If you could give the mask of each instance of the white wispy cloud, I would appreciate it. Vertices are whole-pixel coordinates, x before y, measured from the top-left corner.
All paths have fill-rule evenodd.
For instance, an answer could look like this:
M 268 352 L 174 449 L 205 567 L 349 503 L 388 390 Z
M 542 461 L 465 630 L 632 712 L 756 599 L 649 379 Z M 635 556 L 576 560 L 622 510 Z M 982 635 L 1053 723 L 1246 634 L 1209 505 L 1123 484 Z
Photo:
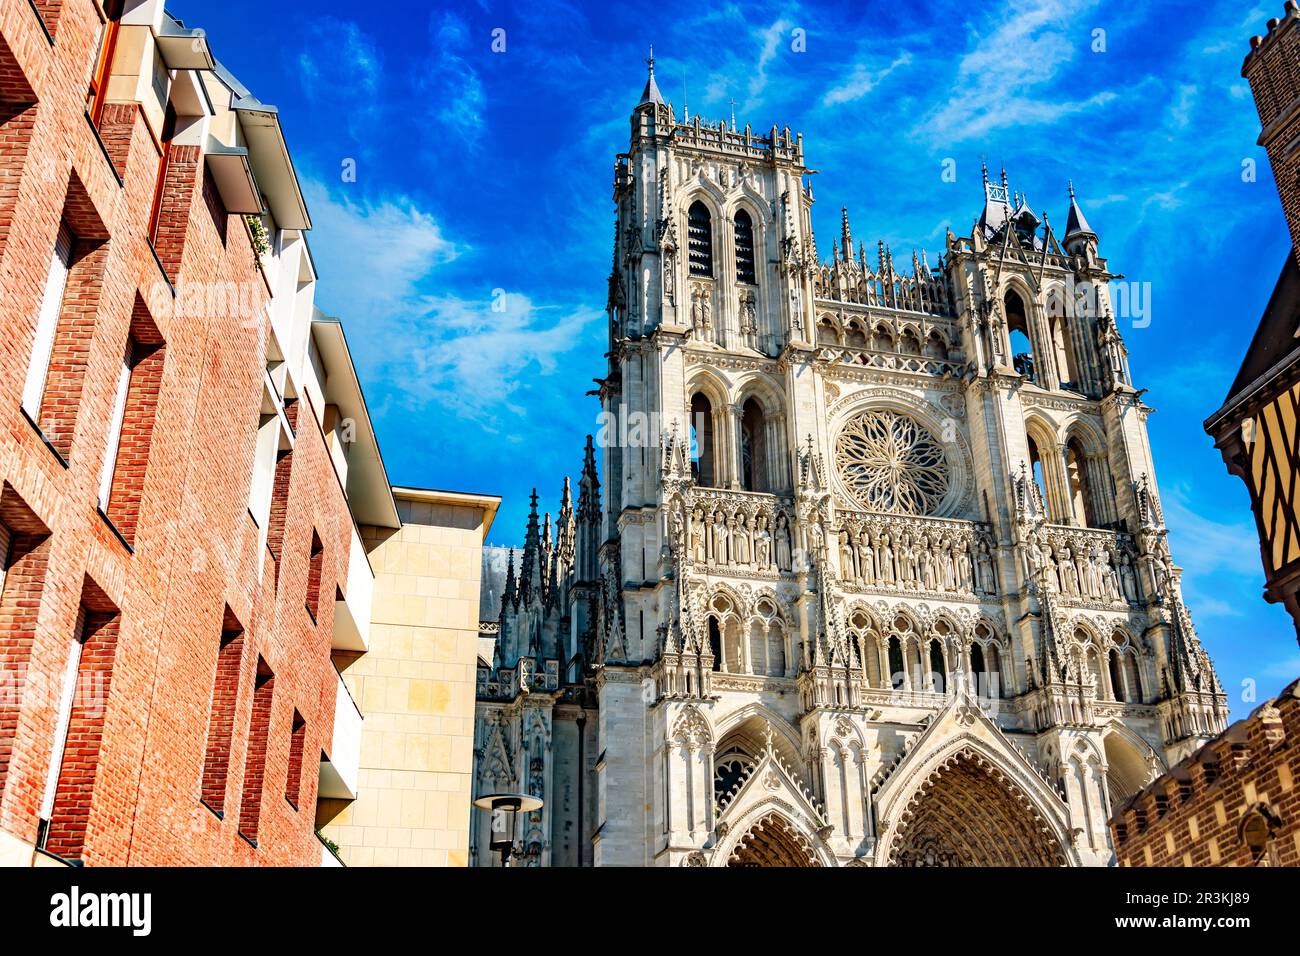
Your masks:
M 355 352 L 374 378 L 402 383 L 399 390 L 379 389 L 387 399 L 414 409 L 434 409 L 518 442 L 530 432 L 519 424 L 530 412 L 525 398 L 535 380 L 555 373 L 560 358 L 583 345 L 583 329 L 603 316 L 597 308 L 536 303 L 527 294 L 483 287 L 480 294 L 468 293 L 463 279 L 456 290 L 433 293 L 429 289 L 450 287 L 445 268 L 474 251 L 447 237 L 437 220 L 407 196 L 355 200 L 310 179 L 304 187 L 315 225 L 310 241 L 322 277 L 317 299 L 321 309 L 343 317 Z
M 858 100 L 870 93 L 887 77 L 896 70 L 910 64 L 913 58 L 910 52 L 905 51 L 885 66 L 865 63 L 856 64 L 852 73 L 848 80 L 828 90 L 822 99 L 822 106 L 833 106 Z
M 583 329 L 602 318 L 602 313 L 591 307 L 569 308 L 537 305 L 525 294 L 497 292 L 474 300 L 451 295 L 424 297 L 405 332 L 415 389 L 444 408 L 516 443 L 535 436 L 535 424 L 527 424 L 532 377 L 555 374 L 560 357 L 573 351 L 583 340 Z
M 1082 98 L 1063 97 L 1053 82 L 1080 52 L 1088 50 L 1086 34 L 1081 34 L 1077 25 L 1081 16 L 1096 8 L 1097 2 L 1070 3 L 1065 0 L 1031 0 L 997 7 L 998 13 L 971 30 L 970 48 L 959 61 L 952 89 L 960 92 L 927 114 L 915 130 L 920 136 L 933 142 L 954 143 L 983 136 L 994 130 L 1048 125 L 1091 112 L 1116 101 L 1117 93 L 1102 89 Z
M 307 99 L 316 104 L 335 104 L 344 90 L 350 106 L 344 112 L 346 126 L 354 138 L 363 138 L 381 114 L 383 98 L 380 94 L 383 81 L 382 55 L 374 41 L 356 23 L 326 16 L 312 22 L 305 36 L 305 45 L 297 57 L 299 79 Z
M 484 126 L 483 112 L 486 104 L 484 87 L 477 70 L 465 56 L 470 43 L 469 29 L 465 21 L 448 10 L 440 17 L 434 16 L 430 22 L 432 48 L 424 66 L 424 75 L 419 78 L 420 85 L 430 99 L 434 116 L 441 123 L 451 127 L 471 145 L 477 142 Z M 483 41 L 485 50 L 488 42 L 485 37 Z
M 329 299 L 320 303 L 326 311 L 336 311 L 361 323 L 377 308 L 405 308 L 405 299 L 435 268 L 454 260 L 465 250 L 445 236 L 439 223 L 410 199 L 399 195 L 389 195 L 377 200 L 351 197 L 339 191 L 331 192 L 320 180 L 305 180 L 304 191 L 315 227 L 308 237 Z

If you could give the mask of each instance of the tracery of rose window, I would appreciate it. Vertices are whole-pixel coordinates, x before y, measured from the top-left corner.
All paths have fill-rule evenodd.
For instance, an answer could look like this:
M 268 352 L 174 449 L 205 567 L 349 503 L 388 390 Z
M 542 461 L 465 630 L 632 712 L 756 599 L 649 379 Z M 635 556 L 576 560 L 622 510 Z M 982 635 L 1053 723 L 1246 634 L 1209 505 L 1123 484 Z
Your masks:
M 949 490 L 949 475 L 944 450 L 934 435 L 912 418 L 886 408 L 862 412 L 848 422 L 837 439 L 835 451 L 837 468 L 848 490 L 856 501 L 868 510 L 921 515 L 934 514 Z

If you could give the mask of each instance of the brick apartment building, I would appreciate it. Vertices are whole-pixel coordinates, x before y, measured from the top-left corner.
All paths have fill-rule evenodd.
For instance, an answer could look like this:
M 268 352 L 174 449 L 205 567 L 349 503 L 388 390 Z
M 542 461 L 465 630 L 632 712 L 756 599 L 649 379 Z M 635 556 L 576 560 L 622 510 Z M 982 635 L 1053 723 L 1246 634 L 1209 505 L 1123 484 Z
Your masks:
M 1277 284 L 1223 405 L 1204 423 L 1229 470 L 1247 485 L 1257 526 L 1268 601 L 1284 605 L 1300 633 L 1300 453 L 1300 338 L 1300 171 L 1300 4 L 1287 0 L 1283 17 L 1269 21 L 1266 36 L 1253 38 L 1241 71 L 1251 87 L 1261 124 L 1259 144 L 1267 151 L 1292 238 Z M 1130 866 L 1300 865 L 1300 681 L 1293 682 L 1276 699 L 1268 701 L 1115 808 L 1110 821 L 1120 864 Z
M 169 17 L 160 0 L 5 0 L 0 13 L 0 552 L 5 555 L 0 603 L 0 864 L 189 865 L 320 864 L 317 803 L 356 797 L 362 718 L 334 663 L 365 651 L 374 580 L 358 527 L 398 529 L 401 524 L 340 324 L 313 305 L 316 270 L 304 237 L 311 223 L 275 108 L 261 103 L 215 60 L 206 38 Z

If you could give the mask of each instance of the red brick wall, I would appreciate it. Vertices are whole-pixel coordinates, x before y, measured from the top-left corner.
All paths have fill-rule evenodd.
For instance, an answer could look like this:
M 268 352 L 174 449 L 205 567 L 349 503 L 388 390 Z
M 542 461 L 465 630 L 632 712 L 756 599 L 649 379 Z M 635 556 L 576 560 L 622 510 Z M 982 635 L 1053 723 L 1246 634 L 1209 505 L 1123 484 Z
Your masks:
M 101 240 L 78 240 L 74 243 L 73 256 L 55 336 L 39 417 L 39 424 L 44 435 L 65 460 L 69 458 L 86 369 L 94 334 L 104 267 L 108 252 L 107 243 Z
M 83 640 L 66 740 L 58 778 L 55 801 L 45 846 L 49 851 L 66 859 L 80 859 L 84 847 L 98 768 L 102 741 L 105 709 L 110 692 L 119 621 L 117 612 L 87 610 L 83 630 Z
M 206 754 L 202 782 L 202 799 L 215 813 L 224 814 L 236 703 L 238 699 L 243 647 L 244 643 L 242 630 L 224 630 L 221 636 L 211 702 Z
M 1120 866 L 1235 866 L 1266 865 L 1300 866 L 1300 702 L 1298 681 L 1273 702 L 1260 707 L 1251 717 L 1238 723 L 1116 809 L 1110 823 Z M 1243 823 L 1258 814 L 1272 832 L 1272 841 L 1257 854 L 1243 837 Z
M 285 790 L 286 800 L 297 809 L 300 805 L 300 792 L 303 756 L 306 734 L 306 724 L 299 712 L 294 709 L 289 748 L 289 759 Z
M 1249 81 L 1263 128 L 1267 132 L 1262 144 L 1266 149 L 1293 240 L 1294 254 L 1300 260 L 1300 159 L 1288 146 L 1300 132 L 1300 115 L 1281 121 L 1284 111 L 1300 92 L 1300 18 L 1287 14 L 1276 28 L 1269 29 L 1259 45 L 1251 44 L 1251 52 L 1243 66 L 1243 74 Z M 1278 2 L 1278 13 L 1282 12 L 1282 4 Z
M 247 735 L 248 753 L 243 783 L 239 822 L 239 833 L 252 843 L 257 840 L 265 788 L 267 751 L 270 741 L 270 732 L 274 695 L 275 677 L 266 667 L 264 660 L 259 659 L 253 699 L 253 706 Z
M 160 203 L 155 243 L 155 248 L 168 276 L 174 278 L 178 274 L 191 219 L 194 214 L 193 204 L 200 171 L 200 153 L 198 147 L 173 147 L 170 152 Z
M 52 47 L 27 2 L 0 4 L 0 102 L 37 103 L 0 129 L 3 152 L 14 165 L 0 170 L 0 221 L 13 223 L 0 248 L 0 480 L 6 483 L 0 518 L 11 498 L 50 532 L 39 551 L 45 580 L 21 601 L 0 597 L 0 653 L 26 659 L 20 697 L 0 714 L 0 829 L 33 844 L 58 714 L 57 694 L 87 576 L 119 610 L 117 646 L 80 859 L 91 865 L 303 865 L 320 861 L 314 826 L 319 745 L 305 744 L 299 807 L 279 799 L 289 775 L 292 713 L 300 712 L 312 740 L 330 740 L 337 678 L 329 660 L 334 602 L 322 601 L 319 627 L 312 629 L 302 608 L 313 527 L 324 545 L 323 594 L 345 578 L 351 520 L 312 408 L 299 415 L 291 472 L 284 477 L 282 580 L 293 583 L 277 594 L 248 504 L 263 379 L 265 284 L 241 221 L 230 217 L 224 243 L 210 196 L 201 195 L 197 155 L 173 170 L 164 277 L 146 240 L 159 156 L 143 116 L 133 107 L 105 109 L 104 130 L 112 163 L 85 118 L 85 82 L 99 25 L 90 3 L 65 0 Z M 67 215 L 79 237 L 104 234 L 103 275 L 87 344 L 72 362 L 81 378 L 80 400 L 58 427 L 73 436 L 65 464 L 44 443 L 19 409 L 44 279 L 61 217 Z M 131 554 L 95 509 L 116 380 L 138 302 L 144 303 L 166 347 L 138 499 Z M 238 664 L 223 819 L 202 803 L 213 689 L 226 608 L 243 624 L 245 650 Z M 261 802 L 255 849 L 236 832 L 248 763 L 255 669 L 259 655 L 276 674 L 263 771 L 269 798 Z M 242 307 L 189 307 L 213 288 L 253 289 Z M 6 583 L 16 589 L 25 576 L 21 568 Z
M 0 595 L 0 796 L 4 793 L 21 710 L 20 703 L 32 650 L 50 548 L 48 534 L 11 534 L 3 591 Z

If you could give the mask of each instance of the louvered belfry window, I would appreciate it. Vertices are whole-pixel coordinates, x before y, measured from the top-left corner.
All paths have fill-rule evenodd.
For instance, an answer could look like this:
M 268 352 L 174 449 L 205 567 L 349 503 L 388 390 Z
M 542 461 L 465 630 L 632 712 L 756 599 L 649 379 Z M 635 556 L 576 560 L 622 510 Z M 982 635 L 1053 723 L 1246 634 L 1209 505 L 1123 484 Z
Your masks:
M 688 239 L 690 270 L 690 275 L 712 277 L 713 267 L 711 217 L 707 206 L 697 200 L 690 208 L 688 216 Z
M 754 235 L 753 225 L 750 215 L 743 209 L 736 213 L 735 222 L 735 246 L 737 270 L 737 280 L 742 283 L 756 284 Z

